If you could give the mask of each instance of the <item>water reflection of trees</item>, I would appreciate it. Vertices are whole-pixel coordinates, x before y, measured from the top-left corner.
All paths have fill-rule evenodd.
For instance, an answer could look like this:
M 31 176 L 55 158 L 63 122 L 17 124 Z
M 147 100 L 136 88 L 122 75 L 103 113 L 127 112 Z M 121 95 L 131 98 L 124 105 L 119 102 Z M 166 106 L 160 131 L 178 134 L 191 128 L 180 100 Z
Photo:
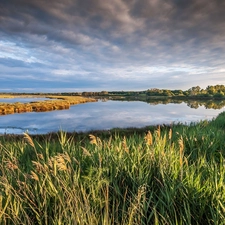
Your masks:
M 123 101 L 141 101 L 146 102 L 151 105 L 166 104 L 171 104 L 169 103 L 178 104 L 185 103 L 191 108 L 197 109 L 198 108 L 202 106 L 206 108 L 207 109 L 220 109 L 224 107 L 225 107 L 225 100 L 212 100 L 192 99 L 176 98 L 178 99 L 170 98 L 155 98 L 133 97 L 109 97 L 107 98 L 98 98 L 99 100 L 104 101 L 110 100 Z
M 207 109 L 220 109 L 224 107 L 225 105 L 225 100 L 218 101 L 208 100 L 202 101 L 204 100 L 181 100 L 171 99 L 167 98 L 169 99 L 159 100 L 155 100 L 157 99 L 151 100 L 153 99 L 148 99 L 147 102 L 152 105 L 163 104 L 169 104 L 171 103 L 176 104 L 180 104 L 184 102 L 185 103 L 191 108 L 197 109 L 198 108 L 201 106 L 203 106 Z

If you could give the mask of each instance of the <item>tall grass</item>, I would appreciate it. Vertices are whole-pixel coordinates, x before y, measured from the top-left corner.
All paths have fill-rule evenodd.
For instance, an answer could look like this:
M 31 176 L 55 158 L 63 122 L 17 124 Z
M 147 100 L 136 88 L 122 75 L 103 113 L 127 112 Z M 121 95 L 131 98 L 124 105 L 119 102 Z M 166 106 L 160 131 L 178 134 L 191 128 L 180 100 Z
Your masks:
M 225 143 L 223 126 L 217 122 L 224 118 L 223 114 L 211 122 L 204 121 L 198 124 L 193 124 L 189 126 L 177 125 L 171 128 L 159 127 L 153 131 L 124 136 L 117 132 L 113 133 L 108 137 L 90 135 L 88 139 L 80 139 L 78 135 L 69 136 L 61 130 L 57 139 L 46 139 L 42 141 L 38 141 L 26 134 L 19 140 L 10 141 L 2 136 L 0 147 L 0 224 L 77 224 L 81 225 L 92 224 L 102 224 L 106 225 L 115 224 L 125 225 L 132 224 L 225 224 Z
M 83 103 L 92 102 L 98 101 L 95 99 L 88 98 L 77 96 L 54 96 L 44 95 L 41 97 L 45 97 L 53 100 L 38 101 L 36 102 L 22 103 L 18 102 L 14 103 L 1 103 L 0 101 L 0 115 L 4 115 L 16 113 L 31 112 L 42 112 L 56 110 L 69 109 L 71 105 L 79 104 Z M 9 95 L 8 98 L 10 97 L 13 98 L 14 96 Z M 20 97 L 28 97 L 26 96 L 17 96 Z M 0 97 L 8 97 L 6 96 L 1 96 L 0 94 Z

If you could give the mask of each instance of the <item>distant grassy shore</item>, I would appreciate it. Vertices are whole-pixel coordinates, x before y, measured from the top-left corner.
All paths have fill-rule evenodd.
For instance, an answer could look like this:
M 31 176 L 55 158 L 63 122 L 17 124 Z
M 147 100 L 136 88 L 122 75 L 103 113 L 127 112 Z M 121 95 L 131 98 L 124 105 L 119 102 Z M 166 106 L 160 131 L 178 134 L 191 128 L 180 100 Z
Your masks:
M 68 133 L 61 131 L 57 133 L 30 136 L 26 133 L 22 136 L 6 135 L 0 136 L 0 224 L 45 224 L 110 225 L 115 224 L 124 225 L 166 224 L 170 225 L 203 224 L 215 224 L 220 225 L 224 224 L 225 216 L 225 111 L 211 121 L 204 121 L 194 124 L 187 125 L 179 124 L 167 126 L 147 127 L 140 129 L 113 129 L 109 131 L 95 131 L 87 133 Z
M 16 113 L 31 112 L 39 112 L 56 110 L 69 109 L 71 105 L 84 103 L 89 102 L 93 102 L 97 101 L 96 99 L 78 96 L 63 96 L 43 95 L 37 95 L 39 96 L 33 95 L 0 95 L 0 98 L 15 98 L 19 97 L 24 98 L 30 98 L 28 97 L 35 98 L 41 98 L 46 97 L 44 98 L 49 98 L 49 100 L 33 102 L 25 103 L 15 102 L 17 103 L 1 103 L 0 101 L 0 115 L 4 115 Z

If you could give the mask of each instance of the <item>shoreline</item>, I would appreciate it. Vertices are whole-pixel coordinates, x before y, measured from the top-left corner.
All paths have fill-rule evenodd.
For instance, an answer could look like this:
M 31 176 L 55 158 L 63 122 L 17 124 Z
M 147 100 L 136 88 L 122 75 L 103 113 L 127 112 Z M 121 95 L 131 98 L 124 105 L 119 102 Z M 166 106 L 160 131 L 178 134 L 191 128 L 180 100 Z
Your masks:
M 180 127 L 192 127 L 197 126 L 200 124 L 210 124 L 216 121 L 221 121 L 221 127 L 223 124 L 223 119 L 225 123 L 225 111 L 224 111 L 220 113 L 215 117 L 211 119 L 207 120 L 206 119 L 194 122 L 195 121 L 188 123 L 183 122 L 173 123 L 167 123 L 148 125 L 140 127 L 115 127 L 108 129 L 94 129 L 83 131 L 75 131 L 77 130 L 71 131 L 62 130 L 58 129 L 57 131 L 52 131 L 45 133 L 29 133 L 28 129 L 28 133 L 30 136 L 39 138 L 40 137 L 44 138 L 47 137 L 55 137 L 59 136 L 60 133 L 66 133 L 67 136 L 88 136 L 89 134 L 93 134 L 107 136 L 109 137 L 112 134 L 116 134 L 114 133 L 125 135 L 142 134 L 148 131 L 148 130 L 153 131 L 157 129 L 159 127 L 163 130 L 167 130 Z M 11 129 L 20 129 L 22 133 L 0 133 L 0 137 L 22 137 L 26 131 L 22 132 L 23 128 L 9 127 L 4 130 Z
M 58 139 L 61 134 L 65 134 L 66 138 L 75 137 L 79 139 L 84 139 L 89 138 L 89 134 L 96 136 L 98 136 L 102 138 L 108 138 L 111 136 L 115 135 L 127 137 L 131 137 L 134 135 L 145 135 L 148 131 L 153 132 L 158 129 L 159 129 L 163 132 L 167 132 L 171 129 L 174 130 L 182 128 L 188 128 L 200 126 L 208 126 L 220 116 L 221 118 L 220 113 L 217 117 L 211 120 L 205 120 L 197 122 L 193 122 L 189 124 L 183 123 L 161 124 L 142 126 L 144 127 L 131 127 L 119 128 L 117 127 L 106 130 L 101 130 L 95 129 L 97 130 L 81 131 L 70 131 L 60 130 L 52 132 L 50 132 L 42 134 L 31 134 L 28 132 L 27 134 L 31 137 L 37 140 L 58 140 Z M 6 140 L 19 140 L 23 138 L 26 132 L 23 133 L 19 134 L 0 134 L 0 141 L 2 137 Z M 224 118 L 225 116 L 225 111 L 224 113 Z
M 63 218 L 62 224 L 74 224 L 75 220 L 71 222 L 71 218 L 86 218 L 88 209 L 90 218 L 95 218 L 96 223 L 91 220 L 84 224 L 100 224 L 106 217 L 123 224 L 130 223 L 121 219 L 128 215 L 128 220 L 133 211 L 140 221 L 131 224 L 134 224 L 153 224 L 156 219 L 158 224 L 164 224 L 166 218 L 170 224 L 175 224 L 185 218 L 189 218 L 189 224 L 208 224 L 208 221 L 213 221 L 218 224 L 223 224 L 224 219 L 225 179 L 224 163 L 225 155 L 225 144 L 224 140 L 225 128 L 225 111 L 209 122 L 204 121 L 188 126 L 184 124 L 172 124 L 172 127 L 164 125 L 140 128 L 114 129 L 106 132 L 100 131 L 82 134 L 60 132 L 51 134 L 47 136 L 32 136 L 28 134 L 17 136 L 6 136 L 0 137 L 1 160 L 2 190 L 2 200 L 4 212 L 0 218 L 2 222 L 17 224 L 20 220 L 27 224 L 46 223 L 45 217 L 52 224 L 49 214 L 54 218 Z M 147 213 L 152 212 L 152 206 L 157 206 L 155 212 L 152 217 Z M 217 210 L 221 212 L 215 220 Z M 163 219 L 158 223 L 158 220 L 163 214 Z M 43 218 L 43 206 L 45 213 Z

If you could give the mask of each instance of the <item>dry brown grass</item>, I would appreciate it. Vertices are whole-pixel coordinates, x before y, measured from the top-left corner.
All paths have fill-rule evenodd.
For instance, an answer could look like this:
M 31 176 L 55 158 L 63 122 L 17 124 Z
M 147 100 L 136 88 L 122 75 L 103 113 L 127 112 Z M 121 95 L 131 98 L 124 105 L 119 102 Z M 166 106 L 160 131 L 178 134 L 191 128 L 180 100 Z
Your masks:
M 16 113 L 31 112 L 42 112 L 47 111 L 58 110 L 69 109 L 71 105 L 79 104 L 88 102 L 92 102 L 97 101 L 94 99 L 77 96 L 60 96 L 46 95 L 38 96 L 39 97 L 45 97 L 51 99 L 49 100 L 41 101 L 25 103 L 1 103 L 0 101 L 0 115 L 4 115 Z M 20 96 L 10 95 L 0 95 L 0 98 L 9 98 L 20 97 L 24 98 L 33 97 L 38 97 L 36 96 L 23 96 L 25 95 Z

